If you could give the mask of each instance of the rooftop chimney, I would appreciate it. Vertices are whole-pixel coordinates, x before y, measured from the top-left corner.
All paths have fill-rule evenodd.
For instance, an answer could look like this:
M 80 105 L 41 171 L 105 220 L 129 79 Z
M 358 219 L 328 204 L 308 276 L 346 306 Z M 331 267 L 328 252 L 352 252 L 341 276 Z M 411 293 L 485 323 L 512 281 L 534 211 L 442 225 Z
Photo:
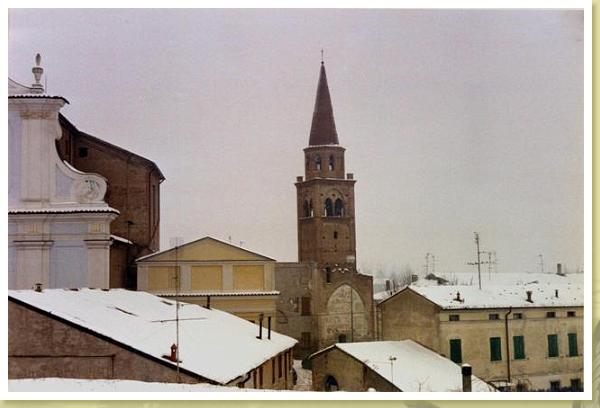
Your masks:
M 532 296 L 532 291 L 528 290 L 529 291 L 526 291 L 527 298 L 527 302 L 533 303 Z
M 348 173 L 347 172 L 346 177 L 349 180 L 353 180 L 353 178 L 354 174 L 352 173 Z
M 559 293 L 558 289 L 555 289 L 555 297 L 558 298 L 559 297 Z
M 456 298 L 454 300 L 461 302 L 462 300 L 460 296 L 460 292 L 457 291 L 456 296 Z
M 297 176 L 296 179 L 297 182 L 302 182 L 303 180 L 303 176 Z
M 208 309 L 212 308 L 210 306 L 210 295 L 207 295 L 206 300 L 206 304 L 205 308 Z
M 176 362 L 177 360 L 177 350 L 178 348 L 176 344 L 174 342 L 171 347 L 170 359 L 171 361 Z
M 562 275 L 562 265 L 561 263 L 557 263 L 557 275 Z
M 472 390 L 472 367 L 468 364 L 462 364 L 461 368 L 462 376 L 462 382 L 463 392 L 471 392 Z
M 34 287 L 34 291 L 37 292 L 42 292 L 42 283 L 35 283 Z

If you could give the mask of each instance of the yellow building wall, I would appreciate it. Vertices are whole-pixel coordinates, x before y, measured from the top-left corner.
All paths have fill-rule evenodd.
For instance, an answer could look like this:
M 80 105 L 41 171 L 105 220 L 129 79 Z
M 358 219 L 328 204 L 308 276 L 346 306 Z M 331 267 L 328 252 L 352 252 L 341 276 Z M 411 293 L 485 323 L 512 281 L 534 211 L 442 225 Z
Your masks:
M 222 266 L 218 265 L 204 265 L 200 266 L 191 266 L 191 276 L 190 287 L 192 291 L 215 290 L 222 290 L 223 286 Z
M 462 361 L 469 364 L 473 367 L 473 374 L 487 381 L 503 381 L 507 379 L 507 363 L 505 322 L 504 317 L 508 309 L 442 310 L 427 300 L 411 291 L 404 291 L 378 306 L 380 322 L 380 339 L 385 340 L 395 340 L 412 339 L 449 358 L 450 354 L 449 339 L 461 339 Z M 514 384 L 521 382 L 531 389 L 545 389 L 549 387 L 549 382 L 559 380 L 564 387 L 569 386 L 571 379 L 579 378 L 583 384 L 583 307 L 566 308 L 531 308 L 513 309 L 508 321 L 511 379 Z M 524 335 L 525 359 L 514 360 L 512 336 Z M 559 357 L 548 357 L 547 334 L 558 334 Z M 501 361 L 491 361 L 490 337 L 501 337 Z M 568 333 L 577 333 L 579 357 L 568 357 Z M 555 311 L 556 318 L 546 318 L 547 311 Z M 450 314 L 459 314 L 459 321 L 450 321 Z M 499 320 L 489 320 L 489 314 L 499 314 Z M 576 317 L 567 317 L 567 311 L 576 311 Z M 522 313 L 523 319 L 514 319 L 514 313 Z
M 176 289 L 177 275 L 177 268 L 174 266 L 152 266 L 148 268 L 148 290 L 153 290 Z
M 233 265 L 233 286 L 234 290 L 250 290 L 248 289 L 264 290 L 265 285 L 264 278 L 264 265 Z

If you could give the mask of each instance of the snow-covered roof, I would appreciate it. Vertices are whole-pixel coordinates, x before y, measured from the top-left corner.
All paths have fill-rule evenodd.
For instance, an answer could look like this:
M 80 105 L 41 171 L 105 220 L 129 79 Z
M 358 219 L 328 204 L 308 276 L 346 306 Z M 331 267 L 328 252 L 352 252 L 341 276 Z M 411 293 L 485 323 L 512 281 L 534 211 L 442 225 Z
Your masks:
M 208 296 L 219 297 L 242 296 L 275 296 L 281 293 L 278 291 L 222 291 L 224 292 L 216 291 L 197 291 L 193 292 L 153 292 L 154 295 L 166 297 L 181 297 Z
M 8 389 L 12 392 L 249 392 L 266 391 L 256 389 L 220 386 L 205 383 L 191 384 L 163 383 L 126 380 L 73 379 L 69 378 L 36 378 L 34 379 L 14 379 L 8 380 Z
M 170 347 L 176 340 L 175 302 L 146 293 L 117 289 L 105 290 L 84 288 L 75 290 L 63 289 L 48 289 L 38 292 L 31 290 L 8 290 L 9 299 L 14 299 L 127 346 L 149 356 L 175 366 L 174 362 L 162 357 L 170 353 Z M 191 304 L 180 302 L 179 319 L 179 338 L 180 368 L 223 385 L 252 370 L 278 354 L 294 346 L 298 341 L 287 336 L 272 332 L 271 339 L 267 339 L 267 331 L 263 329 L 263 339 L 257 339 L 258 331 L 257 325 L 228 313 Z
M 565 284 L 561 285 L 551 284 L 537 284 L 531 285 L 490 286 L 480 289 L 476 286 L 410 286 L 397 293 L 401 293 L 406 290 L 412 290 L 444 309 L 465 309 L 498 308 L 565 307 L 578 307 L 583 306 L 583 285 L 577 284 Z M 527 291 L 531 291 L 531 303 L 527 299 Z M 558 297 L 555 295 L 558 290 Z
M 517 285 L 546 284 L 570 284 L 583 283 L 584 273 L 571 273 L 563 275 L 559 275 L 555 273 L 515 272 L 504 272 L 492 273 L 482 270 L 481 275 L 482 287 L 496 286 Z M 476 271 L 474 272 L 458 272 L 436 273 L 435 276 L 448 281 L 450 285 L 461 285 L 478 286 L 478 276 Z M 438 286 L 437 279 L 427 279 L 422 277 L 410 285 L 412 286 Z
M 404 340 L 400 341 L 381 341 L 350 343 L 338 343 L 313 355 L 321 353 L 334 347 L 339 349 L 360 361 L 391 383 L 404 392 L 437 392 L 462 391 L 462 378 L 461 367 L 452 361 L 421 345 L 411 340 Z M 485 392 L 496 391 L 493 387 L 477 377 L 472 375 L 472 392 Z M 392 365 L 390 357 L 395 358 Z
M 8 211 L 9 214 L 47 214 L 58 213 L 62 214 L 67 213 L 110 213 L 121 214 L 118 210 L 108 206 L 93 206 L 90 205 L 86 206 L 75 206 L 63 207 L 41 208 L 9 208 Z
M 112 234 L 109 237 L 115 241 L 121 242 L 129 245 L 133 245 L 133 242 L 125 238 Z

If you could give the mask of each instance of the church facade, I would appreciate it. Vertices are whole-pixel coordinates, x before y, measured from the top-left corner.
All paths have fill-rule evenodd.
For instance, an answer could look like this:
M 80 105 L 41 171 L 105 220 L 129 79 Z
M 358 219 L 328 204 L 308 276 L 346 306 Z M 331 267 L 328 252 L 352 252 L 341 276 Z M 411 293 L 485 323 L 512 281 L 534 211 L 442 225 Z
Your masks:
M 297 354 L 302 357 L 321 348 L 340 342 L 368 341 L 373 339 L 374 325 L 372 277 L 358 273 L 356 266 L 356 246 L 354 188 L 356 181 L 352 173 L 345 173 L 345 149 L 339 143 L 325 68 L 322 62 L 308 146 L 304 150 L 304 164 L 305 174 L 296 178 L 297 199 L 298 263 L 276 263 L 276 290 L 280 291 L 277 322 L 279 331 L 299 340 Z

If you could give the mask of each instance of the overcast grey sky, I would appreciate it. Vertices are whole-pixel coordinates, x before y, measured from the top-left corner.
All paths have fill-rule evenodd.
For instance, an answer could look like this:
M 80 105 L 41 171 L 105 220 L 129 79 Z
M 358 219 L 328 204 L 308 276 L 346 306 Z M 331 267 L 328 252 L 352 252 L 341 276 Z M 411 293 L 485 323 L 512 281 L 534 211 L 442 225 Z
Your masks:
M 9 76 L 29 85 L 35 52 L 41 52 L 50 92 L 63 95 L 72 103 L 62 111 L 78 128 L 156 161 L 167 178 L 162 185 L 162 248 L 168 247 L 169 237 L 182 236 L 186 241 L 209 235 L 225 240 L 230 234 L 235 242 L 281 261 L 297 260 L 295 177 L 303 174 L 303 147 L 307 146 L 318 75 L 321 48 L 325 48 L 325 61 L 340 143 L 346 149 L 346 171 L 355 173 L 358 266 L 409 264 L 420 271 L 427 251 L 435 254 L 439 271 L 470 271 L 475 252 L 473 231 L 480 231 L 483 249 L 496 251 L 501 272 L 539 271 L 538 254 L 543 254 L 547 269 L 561 261 L 573 270 L 583 264 L 583 15 L 582 11 L 463 10 L 199 10 L 10 10 Z

